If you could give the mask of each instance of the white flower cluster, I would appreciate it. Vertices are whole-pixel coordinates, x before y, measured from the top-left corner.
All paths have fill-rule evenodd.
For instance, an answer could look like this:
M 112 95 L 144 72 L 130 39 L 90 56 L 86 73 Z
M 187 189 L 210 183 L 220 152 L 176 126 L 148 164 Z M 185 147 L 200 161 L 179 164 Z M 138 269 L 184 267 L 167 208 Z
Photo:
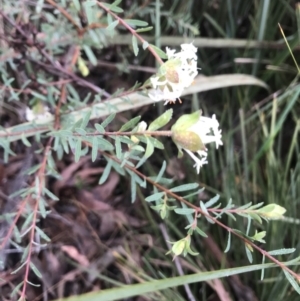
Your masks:
M 29 121 L 38 120 L 42 120 L 51 116 L 51 113 L 49 112 L 49 108 L 46 106 L 45 105 L 41 111 L 42 112 L 36 112 L 28 107 L 26 107 L 26 113 L 25 111 L 26 120 Z
M 193 133 L 197 134 L 201 141 L 204 145 L 210 143 L 215 142 L 217 150 L 219 145 L 223 145 L 222 138 L 221 130 L 219 130 L 219 123 L 217 120 L 215 115 L 213 115 L 212 118 L 200 116 L 197 122 L 188 128 L 187 131 L 193 132 Z M 187 149 L 184 149 L 196 163 L 194 165 L 199 175 L 200 169 L 203 165 L 208 163 L 207 160 L 207 150 L 206 148 L 203 150 L 198 150 L 197 153 L 200 158 L 199 158 L 191 151 Z
M 169 102 L 175 102 L 182 94 L 183 90 L 191 85 L 194 79 L 198 73 L 197 70 L 197 57 L 196 53 L 197 49 L 192 43 L 190 44 L 181 44 L 181 51 L 176 53 L 176 50 L 166 47 L 166 53 L 169 60 L 163 64 L 156 75 L 150 78 L 151 83 L 154 90 L 150 91 L 148 95 L 152 99 L 156 101 L 166 100 L 165 104 Z

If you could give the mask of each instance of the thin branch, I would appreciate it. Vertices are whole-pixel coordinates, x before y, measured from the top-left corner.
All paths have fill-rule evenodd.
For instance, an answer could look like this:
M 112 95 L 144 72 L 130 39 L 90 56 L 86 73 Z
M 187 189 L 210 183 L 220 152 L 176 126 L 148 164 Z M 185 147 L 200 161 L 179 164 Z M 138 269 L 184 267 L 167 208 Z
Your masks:
M 117 20 L 118 20 L 120 24 L 121 24 L 134 36 L 139 40 L 142 42 L 140 43 L 148 42 L 144 39 L 133 29 L 121 18 L 111 11 L 106 7 L 101 2 L 97 1 L 97 4 L 104 10 L 111 15 Z M 164 62 L 162 60 L 152 47 L 150 45 L 147 47 L 149 50 L 160 64 L 163 64 Z
M 53 6 L 58 10 L 59 10 L 64 17 L 73 24 L 73 25 L 77 31 L 79 33 L 80 33 L 82 29 L 81 28 L 76 22 L 73 18 L 67 11 L 52 0 L 46 0 L 46 2 L 47 2 Z
M 50 137 L 45 148 L 43 159 L 40 169 L 38 170 L 37 177 L 39 180 L 39 187 L 37 195 L 33 198 L 35 202 L 33 209 L 32 225 L 29 236 L 28 254 L 26 260 L 25 271 L 23 279 L 24 282 L 23 285 L 20 299 L 24 299 L 25 301 L 26 295 L 26 290 L 29 279 L 29 275 L 31 259 L 33 251 L 33 244 L 34 240 L 36 223 L 37 223 L 39 203 L 43 192 L 44 178 L 46 173 L 46 169 L 48 157 L 53 139 L 53 137 Z M 35 180 L 32 185 L 30 186 L 35 186 Z
M 269 259 L 283 270 L 284 270 L 294 277 L 299 283 L 300 279 L 300 275 L 299 275 L 290 269 L 281 262 L 267 252 L 245 237 L 238 233 L 228 226 L 224 224 L 217 219 L 204 212 L 200 208 L 184 199 L 184 198 L 171 191 L 163 186 L 159 184 L 139 171 L 134 167 L 125 164 L 124 167 L 130 170 L 146 181 L 154 186 L 159 190 L 164 192 L 168 195 L 176 200 L 185 204 L 189 207 L 194 209 L 198 213 L 202 215 L 207 217 L 220 226 L 237 237 L 241 240 L 246 244 L 250 245 L 260 253 Z M 116 162 L 120 164 L 121 162 L 116 158 L 112 155 L 102 151 L 98 151 L 102 154 Z M 85 144 L 91 147 L 91 143 L 85 142 Z
M 96 131 L 93 133 L 86 133 L 85 135 L 77 134 L 79 133 L 74 133 L 71 135 L 77 137 L 104 136 L 129 136 L 133 135 L 138 136 L 166 136 L 168 137 L 172 136 L 172 131 L 151 131 L 127 132 L 108 132 L 100 133 Z

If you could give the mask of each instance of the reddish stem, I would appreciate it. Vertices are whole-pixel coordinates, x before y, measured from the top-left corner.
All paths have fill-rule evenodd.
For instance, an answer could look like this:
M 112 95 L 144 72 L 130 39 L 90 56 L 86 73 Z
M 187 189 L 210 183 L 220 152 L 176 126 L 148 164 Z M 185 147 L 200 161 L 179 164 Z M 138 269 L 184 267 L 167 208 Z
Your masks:
M 254 243 L 241 235 L 237 233 L 232 229 L 221 222 L 217 219 L 204 212 L 197 206 L 190 203 L 186 200 L 163 186 L 157 183 L 151 179 L 147 177 L 142 173 L 133 167 L 125 164 L 125 167 L 129 169 L 151 184 L 171 197 L 185 204 L 191 208 L 195 209 L 195 212 L 200 213 L 200 214 L 210 218 L 210 219 L 223 228 L 227 231 L 233 234 L 239 238 L 246 243 L 250 245 L 264 256 L 268 258 L 282 269 L 286 271 L 291 275 L 299 282 L 300 280 L 300 275 L 294 272 L 266 251 L 259 247 Z M 116 162 L 120 163 L 118 159 L 111 155 L 104 152 L 98 151 Z M 85 143 L 90 146 L 90 143 Z
M 121 24 L 133 35 L 143 43 L 148 41 L 144 39 L 122 19 L 115 14 L 102 4 L 101 2 L 97 1 L 97 4 L 104 10 L 118 20 L 120 24 Z M 154 50 L 149 44 L 148 47 L 149 50 L 157 60 L 160 64 L 162 64 L 164 63 L 157 53 Z

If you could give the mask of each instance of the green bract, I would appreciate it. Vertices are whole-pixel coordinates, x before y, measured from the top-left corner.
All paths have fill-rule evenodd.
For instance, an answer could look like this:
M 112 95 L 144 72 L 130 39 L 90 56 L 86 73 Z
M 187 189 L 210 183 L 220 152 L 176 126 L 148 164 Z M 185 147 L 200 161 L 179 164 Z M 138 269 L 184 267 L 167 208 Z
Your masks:
M 194 132 L 190 131 L 189 129 L 192 125 L 196 124 L 201 116 L 201 112 L 200 110 L 190 114 L 186 114 L 180 117 L 171 129 L 172 133 L 172 139 L 178 148 L 179 150 L 179 157 L 183 156 L 182 155 L 182 149 L 191 150 L 189 151 L 195 152 L 206 149 L 199 135 Z
M 193 125 L 198 121 L 202 114 L 201 110 L 199 110 L 195 112 L 194 113 L 182 115 L 171 128 L 172 132 L 175 131 L 182 130 L 186 130 Z

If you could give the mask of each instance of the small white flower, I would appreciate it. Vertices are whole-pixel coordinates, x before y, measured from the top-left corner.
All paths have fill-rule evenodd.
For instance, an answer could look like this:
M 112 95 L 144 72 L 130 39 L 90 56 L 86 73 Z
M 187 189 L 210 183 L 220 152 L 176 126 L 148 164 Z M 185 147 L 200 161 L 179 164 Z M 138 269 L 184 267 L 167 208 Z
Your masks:
M 152 99 L 156 101 L 166 100 L 165 104 L 167 104 L 170 100 L 173 101 L 174 101 L 182 95 L 183 89 L 180 89 L 180 87 L 174 87 L 174 89 L 171 88 L 173 88 L 172 84 L 171 87 L 165 86 L 161 86 L 162 88 L 163 89 L 159 88 L 148 93 L 148 96 Z
M 38 107 L 38 110 L 35 106 L 33 109 L 33 110 L 28 107 L 26 107 L 26 109 L 25 116 L 27 121 L 40 120 L 50 117 L 52 115 L 49 113 L 49 109 L 47 106 L 43 106 L 42 109 Z
M 26 119 L 27 121 L 31 121 L 35 119 L 35 116 L 32 110 L 28 107 L 26 107 L 26 111 L 25 116 L 26 114 Z
M 172 139 L 176 144 L 181 155 L 181 150 L 184 149 L 195 162 L 194 166 L 199 174 L 200 169 L 203 165 L 208 163 L 207 158 L 207 150 L 205 145 L 209 143 L 215 143 L 217 149 L 221 145 L 223 145 L 221 131 L 219 128 L 219 123 L 214 114 L 212 118 L 206 117 L 202 117 L 200 111 L 190 114 L 184 115 L 178 119 L 172 128 Z M 195 153 L 199 154 L 197 157 Z
M 147 123 L 144 121 L 142 121 L 138 123 L 137 128 L 137 132 L 142 132 L 146 131 L 147 127 Z
M 176 51 L 175 49 L 171 49 L 168 47 L 166 47 L 166 52 L 168 59 L 168 60 L 174 58 L 174 55 Z
M 176 50 L 166 47 L 166 53 L 169 60 L 163 64 L 156 75 L 150 78 L 150 82 L 154 90 L 150 91 L 148 94 L 150 98 L 156 101 L 166 100 L 165 104 L 171 101 L 174 102 L 181 96 L 184 89 L 188 87 L 193 83 L 194 79 L 198 73 L 197 68 L 197 57 L 196 53 L 197 49 L 193 44 L 181 44 L 181 51 L 176 53 Z
M 219 145 L 223 145 L 223 143 L 221 140 L 222 136 L 221 134 L 221 130 L 219 130 L 219 123 L 216 118 L 215 113 L 212 117 L 212 118 L 201 116 L 200 117 L 196 123 L 191 126 L 188 130 L 193 132 L 197 134 L 200 138 L 203 144 L 206 144 L 214 142 L 216 143 L 216 147 L 218 150 Z
M 182 44 L 181 47 L 181 52 L 175 53 L 175 50 L 169 50 L 169 56 L 168 53 L 168 49 L 167 51 L 168 59 L 179 57 L 179 58 L 187 60 L 188 59 L 197 61 L 197 54 L 196 56 L 197 48 L 191 43 L 189 44 Z
M 144 132 L 145 132 L 147 128 L 148 125 L 147 124 L 145 121 L 142 121 L 138 123 L 134 131 L 135 132 L 139 132 L 137 133 Z M 140 136 L 131 135 L 131 138 L 130 139 L 136 144 L 138 144 L 140 140 L 139 137 Z
M 199 154 L 200 158 L 200 159 L 192 152 L 187 149 L 184 149 L 190 156 L 194 161 L 196 163 L 192 166 L 197 169 L 197 174 L 201 173 L 200 172 L 200 169 L 203 165 L 208 163 L 207 158 L 207 152 L 205 151 L 198 151 L 197 153 Z
M 223 145 L 221 131 L 219 128 L 219 123 L 216 118 L 215 113 L 212 118 L 201 116 L 200 117 L 197 122 L 187 129 L 187 131 L 191 131 L 198 135 L 198 136 L 204 145 L 215 142 L 217 150 L 219 145 Z M 195 162 L 194 166 L 199 175 L 200 169 L 203 165 L 208 163 L 207 158 L 207 149 L 205 148 L 204 150 L 200 150 L 196 151 L 200 158 L 200 159 L 195 156 L 192 152 L 186 149 L 185 150 Z

